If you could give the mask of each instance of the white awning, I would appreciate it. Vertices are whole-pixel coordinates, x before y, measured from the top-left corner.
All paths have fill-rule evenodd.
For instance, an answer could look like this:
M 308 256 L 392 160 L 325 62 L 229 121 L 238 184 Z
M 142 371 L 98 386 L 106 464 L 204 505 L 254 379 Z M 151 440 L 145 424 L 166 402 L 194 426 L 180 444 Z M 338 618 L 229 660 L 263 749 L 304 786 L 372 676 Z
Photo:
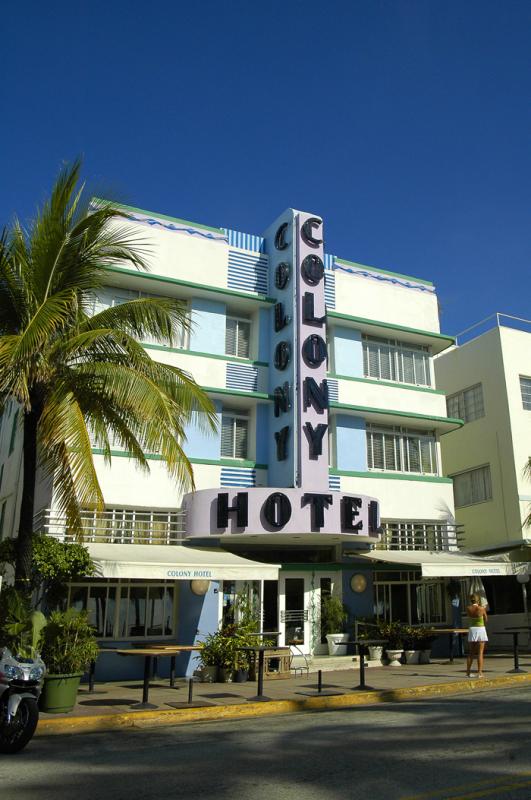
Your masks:
M 481 577 L 501 575 L 515 575 L 527 570 L 527 564 L 471 556 L 456 552 L 434 551 L 375 550 L 368 553 L 355 554 L 358 557 L 372 561 L 383 562 L 399 565 L 413 569 L 420 566 L 423 577 L 465 577 L 472 576 Z
M 130 545 L 90 543 L 86 545 L 92 558 L 96 565 L 96 577 L 162 580 L 192 580 L 196 579 L 215 580 L 278 580 L 279 565 L 262 563 L 246 559 L 223 550 L 192 548 L 180 545 Z

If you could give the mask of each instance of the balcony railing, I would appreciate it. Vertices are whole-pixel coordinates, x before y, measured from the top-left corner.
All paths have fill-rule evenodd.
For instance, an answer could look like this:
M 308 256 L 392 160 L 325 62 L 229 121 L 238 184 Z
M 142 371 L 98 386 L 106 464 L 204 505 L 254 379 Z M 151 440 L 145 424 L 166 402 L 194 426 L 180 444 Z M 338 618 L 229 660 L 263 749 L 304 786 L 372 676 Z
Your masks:
M 181 543 L 184 537 L 185 523 L 185 511 L 181 510 L 164 512 L 129 509 L 110 509 L 100 512 L 88 510 L 82 511 L 82 536 L 78 537 L 67 529 L 66 518 L 49 509 L 44 509 L 34 519 L 34 530 L 56 537 L 68 542 L 81 540 L 85 543 L 142 544 L 167 545 Z
M 382 524 L 382 532 L 380 540 L 375 549 L 396 550 L 419 550 L 440 551 L 457 550 L 462 538 L 462 526 L 457 524 L 429 522 L 399 523 L 386 522 Z

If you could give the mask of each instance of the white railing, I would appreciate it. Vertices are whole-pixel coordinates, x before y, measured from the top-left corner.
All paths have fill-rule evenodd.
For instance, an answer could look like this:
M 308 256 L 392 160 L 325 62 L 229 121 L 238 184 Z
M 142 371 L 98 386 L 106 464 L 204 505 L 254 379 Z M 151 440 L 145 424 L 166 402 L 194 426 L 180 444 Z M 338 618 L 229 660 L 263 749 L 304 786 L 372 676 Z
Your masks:
M 442 551 L 457 550 L 463 533 L 461 525 L 446 523 L 428 522 L 400 523 L 387 522 L 382 524 L 382 532 L 380 540 L 375 549 L 396 550 L 419 550 Z
M 78 536 L 68 530 L 66 518 L 50 509 L 44 509 L 34 518 L 34 530 L 59 538 L 63 541 L 82 541 L 86 543 L 141 544 L 171 545 L 183 542 L 185 529 L 185 510 L 167 511 L 155 511 L 131 509 L 108 509 L 102 512 L 87 510 L 82 511 L 82 535 Z
M 531 332 L 531 320 L 497 312 L 471 326 L 459 333 L 455 338 L 456 344 L 461 345 L 468 341 L 478 337 L 489 330 L 494 327 L 508 327 L 527 332 Z

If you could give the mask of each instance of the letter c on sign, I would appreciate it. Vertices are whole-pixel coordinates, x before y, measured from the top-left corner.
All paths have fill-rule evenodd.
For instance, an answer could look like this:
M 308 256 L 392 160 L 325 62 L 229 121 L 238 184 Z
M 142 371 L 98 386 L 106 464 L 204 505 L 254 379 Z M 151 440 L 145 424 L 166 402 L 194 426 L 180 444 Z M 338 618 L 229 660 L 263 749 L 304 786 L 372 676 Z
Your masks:
M 285 526 L 291 517 L 291 504 L 288 497 L 282 493 L 276 492 L 269 496 L 264 505 L 264 515 L 268 523 L 274 528 L 279 529 Z

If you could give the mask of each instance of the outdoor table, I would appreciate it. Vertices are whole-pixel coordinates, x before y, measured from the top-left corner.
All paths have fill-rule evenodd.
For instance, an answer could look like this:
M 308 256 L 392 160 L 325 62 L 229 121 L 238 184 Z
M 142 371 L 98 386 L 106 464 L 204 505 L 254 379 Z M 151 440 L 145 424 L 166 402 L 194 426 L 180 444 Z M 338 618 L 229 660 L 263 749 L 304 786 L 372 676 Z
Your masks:
M 360 657 L 360 684 L 354 688 L 358 690 L 373 690 L 373 687 L 367 686 L 365 683 L 365 655 L 366 649 L 370 646 L 385 645 L 385 640 L 381 639 L 357 639 L 352 642 L 358 646 Z
M 244 651 L 258 653 L 258 667 L 257 690 L 257 695 L 248 699 L 252 701 L 268 701 L 272 699 L 263 694 L 264 667 L 265 655 L 266 650 L 276 650 L 278 646 L 266 645 L 261 645 L 242 647 L 238 648 L 239 650 Z M 271 637 L 278 638 L 281 632 L 261 632 L 253 635 L 264 637 Z
M 459 635 L 468 634 L 468 628 L 430 628 L 426 629 L 428 633 L 436 635 L 445 634 L 449 634 L 449 660 L 452 664 L 454 660 L 453 655 L 453 637 L 455 634 Z
M 137 709 L 153 709 L 158 707 L 156 705 L 149 703 L 149 684 L 151 672 L 151 659 L 157 657 L 170 656 L 170 686 L 173 688 L 175 680 L 175 656 L 183 652 L 188 652 L 201 650 L 201 645 L 166 645 L 160 647 L 144 648 L 118 649 L 114 652 L 123 657 L 138 656 L 144 656 L 144 673 L 142 702 L 134 704 L 130 707 Z
M 520 632 L 527 632 L 531 631 L 531 626 L 513 626 L 503 629 L 505 630 L 496 632 L 504 634 L 505 633 L 513 635 L 513 646 L 514 668 L 507 672 L 514 673 L 524 673 L 528 671 L 519 667 L 518 640 L 518 636 Z

